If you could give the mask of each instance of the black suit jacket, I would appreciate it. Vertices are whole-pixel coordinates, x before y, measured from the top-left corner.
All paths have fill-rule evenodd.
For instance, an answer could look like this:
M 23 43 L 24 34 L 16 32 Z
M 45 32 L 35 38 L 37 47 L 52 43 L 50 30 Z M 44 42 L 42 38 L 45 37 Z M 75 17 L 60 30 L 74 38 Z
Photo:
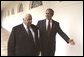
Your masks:
M 12 29 L 12 31 L 8 41 L 8 56 L 37 56 L 39 52 L 39 46 L 38 33 L 38 28 L 32 24 L 31 27 L 33 30 L 35 34 L 35 43 L 34 40 L 31 40 L 28 35 L 24 27 L 23 28 L 23 24 L 20 25 L 16 26 Z
M 50 55 L 50 53 L 53 53 L 55 52 L 55 36 L 58 32 L 64 40 L 68 43 L 69 38 L 61 29 L 58 22 L 57 22 L 53 20 L 52 21 L 52 27 L 49 37 L 46 35 L 48 34 L 46 30 L 46 20 L 40 20 L 37 24 L 38 28 L 39 26 L 40 34 L 40 40 L 41 48 L 41 52 L 45 54 L 49 52 L 51 52 L 48 54 Z

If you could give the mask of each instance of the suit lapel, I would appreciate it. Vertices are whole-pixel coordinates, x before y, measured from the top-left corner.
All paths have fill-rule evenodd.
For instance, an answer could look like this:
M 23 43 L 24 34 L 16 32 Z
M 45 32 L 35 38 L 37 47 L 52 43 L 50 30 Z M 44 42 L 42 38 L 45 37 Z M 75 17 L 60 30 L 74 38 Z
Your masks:
M 52 19 L 52 26 L 51 33 L 54 31 L 55 27 L 54 21 Z
M 52 29 L 51 30 L 55 29 L 54 28 L 54 21 L 52 19 Z
M 25 35 L 29 35 L 28 34 L 23 25 L 22 23 L 21 25 L 21 31 L 24 32 Z
M 46 20 L 47 19 L 43 20 L 43 26 L 45 32 L 46 30 Z

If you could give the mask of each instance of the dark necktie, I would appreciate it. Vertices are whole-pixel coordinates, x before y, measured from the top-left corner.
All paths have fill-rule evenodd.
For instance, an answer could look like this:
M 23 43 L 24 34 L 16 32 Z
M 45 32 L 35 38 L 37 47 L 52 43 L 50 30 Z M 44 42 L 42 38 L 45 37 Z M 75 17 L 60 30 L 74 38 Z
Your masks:
M 33 36 L 31 32 L 29 27 L 27 27 L 28 29 L 28 35 L 30 39 L 34 41 Z

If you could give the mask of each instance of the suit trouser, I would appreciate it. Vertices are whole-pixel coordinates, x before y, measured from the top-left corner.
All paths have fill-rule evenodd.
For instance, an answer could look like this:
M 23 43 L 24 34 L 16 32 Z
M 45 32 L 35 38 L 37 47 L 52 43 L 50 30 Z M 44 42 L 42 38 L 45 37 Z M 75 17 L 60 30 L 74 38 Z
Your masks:
M 54 56 L 55 52 L 54 48 L 53 50 L 49 49 L 45 49 L 47 50 L 42 50 L 41 52 L 41 56 Z

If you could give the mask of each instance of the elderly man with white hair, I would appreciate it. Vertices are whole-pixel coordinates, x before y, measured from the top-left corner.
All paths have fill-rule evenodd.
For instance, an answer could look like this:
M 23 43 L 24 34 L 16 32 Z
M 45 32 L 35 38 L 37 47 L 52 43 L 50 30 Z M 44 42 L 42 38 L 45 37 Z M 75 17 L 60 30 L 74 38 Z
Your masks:
M 23 19 L 23 23 L 17 26 L 13 27 L 13 28 L 8 41 L 8 56 L 38 56 L 39 52 L 39 44 L 38 33 L 38 29 L 35 25 L 31 24 L 32 22 L 32 18 L 31 14 L 26 14 L 24 18 Z

